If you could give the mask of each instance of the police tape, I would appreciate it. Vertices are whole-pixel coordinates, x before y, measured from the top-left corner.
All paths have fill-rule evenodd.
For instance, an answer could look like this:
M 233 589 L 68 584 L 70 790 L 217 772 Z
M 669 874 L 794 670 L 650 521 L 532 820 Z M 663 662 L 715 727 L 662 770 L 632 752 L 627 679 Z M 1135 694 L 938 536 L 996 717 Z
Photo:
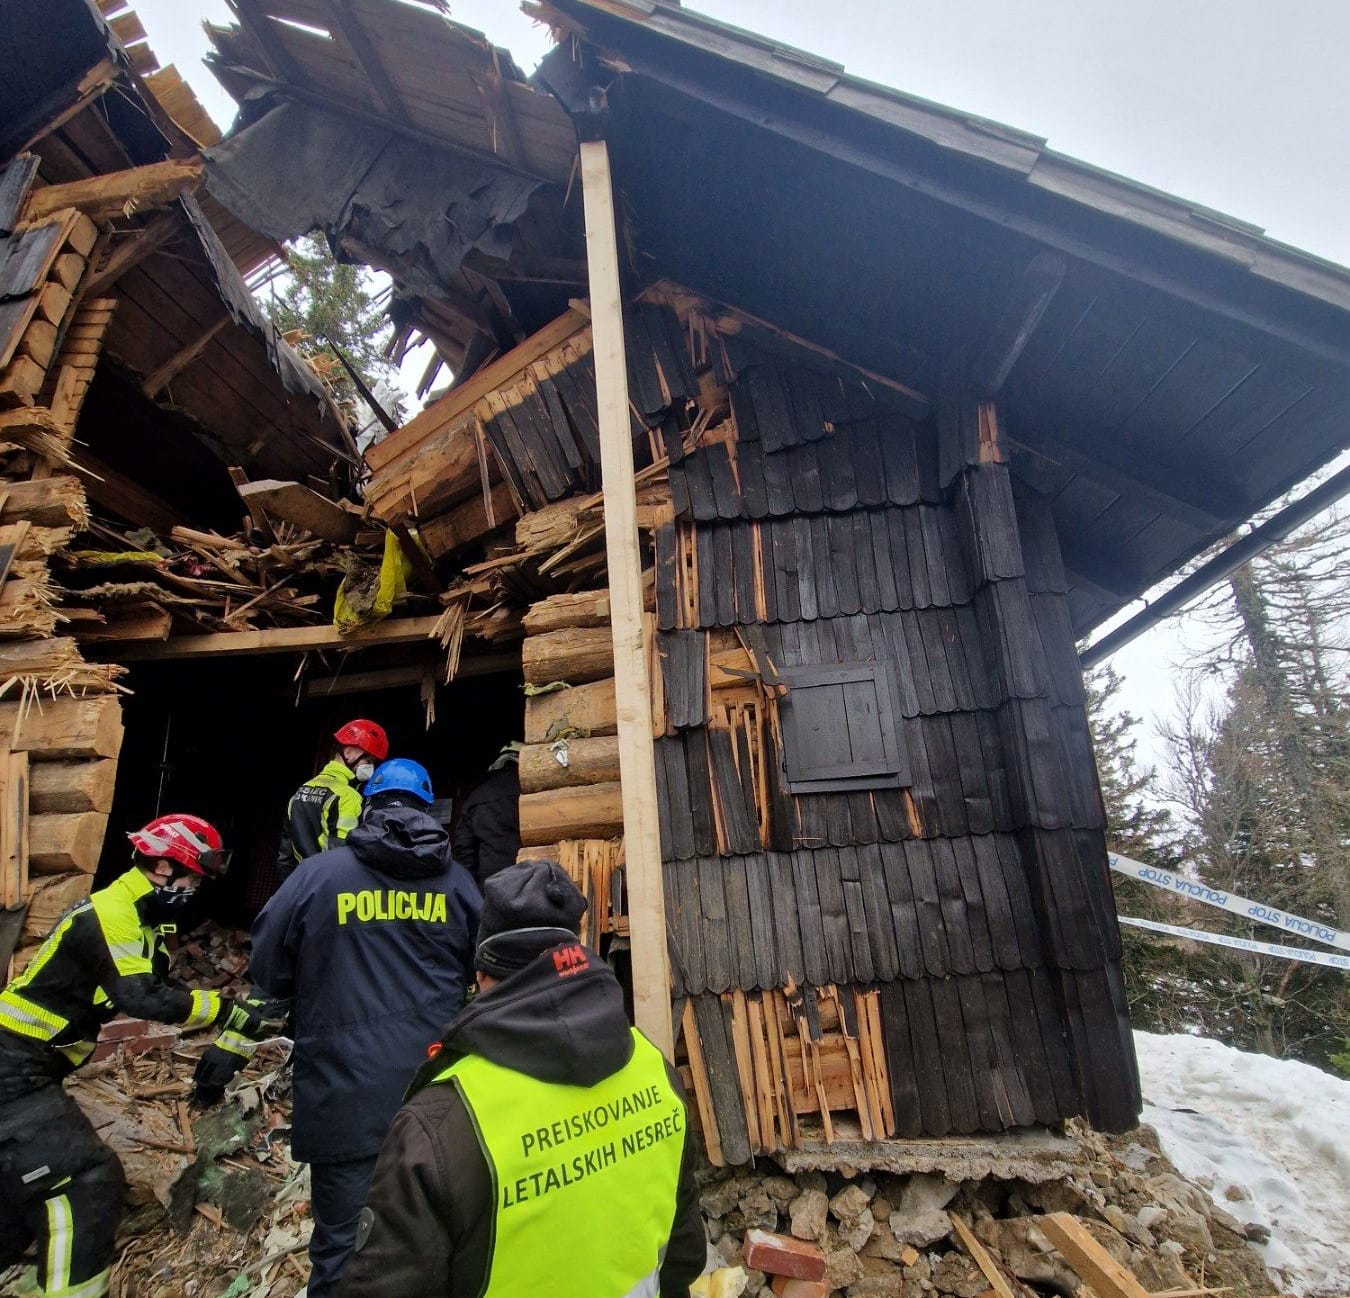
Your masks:
M 1350 957 L 1327 952 L 1310 951 L 1171 925 L 1133 917 L 1119 916 L 1119 923 L 1191 940 L 1223 946 L 1247 952 L 1342 969 L 1350 971 Z
M 1350 934 L 1326 925 L 1187 878 L 1177 873 L 1155 868 L 1116 853 L 1108 853 L 1110 866 L 1113 870 L 1161 889 L 1306 938 L 1350 952 Z

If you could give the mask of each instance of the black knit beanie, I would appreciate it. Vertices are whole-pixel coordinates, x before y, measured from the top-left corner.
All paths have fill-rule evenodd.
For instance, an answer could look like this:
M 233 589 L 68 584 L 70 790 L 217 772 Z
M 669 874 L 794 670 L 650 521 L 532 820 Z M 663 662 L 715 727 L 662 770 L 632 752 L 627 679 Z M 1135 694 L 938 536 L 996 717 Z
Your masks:
M 504 978 L 524 967 L 547 950 L 562 943 L 577 940 L 580 920 L 587 908 L 587 901 L 561 867 L 548 861 L 526 861 L 501 870 L 486 879 L 475 957 L 475 968 L 494 977 Z

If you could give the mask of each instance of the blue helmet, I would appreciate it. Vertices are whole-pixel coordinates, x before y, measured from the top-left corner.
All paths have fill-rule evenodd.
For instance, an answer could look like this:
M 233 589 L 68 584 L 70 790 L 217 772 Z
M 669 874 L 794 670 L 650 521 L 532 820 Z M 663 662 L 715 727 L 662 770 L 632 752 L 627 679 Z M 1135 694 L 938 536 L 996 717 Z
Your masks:
M 408 759 L 394 758 L 381 763 L 363 787 L 363 796 L 368 799 L 382 793 L 403 792 L 409 793 L 429 804 L 435 800 L 430 777 L 426 769 L 418 762 Z

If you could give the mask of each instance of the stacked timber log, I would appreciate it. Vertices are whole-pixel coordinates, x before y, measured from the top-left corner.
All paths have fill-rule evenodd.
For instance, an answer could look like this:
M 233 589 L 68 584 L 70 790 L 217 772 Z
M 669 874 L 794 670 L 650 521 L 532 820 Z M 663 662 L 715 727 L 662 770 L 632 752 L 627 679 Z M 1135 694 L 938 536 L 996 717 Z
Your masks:
M 0 174 L 0 698 L 0 825 L 0 907 L 28 907 L 14 964 L 23 965 L 59 913 L 86 894 L 99 858 L 111 803 L 122 730 L 117 680 L 124 668 L 85 661 L 74 638 L 54 634 L 65 617 L 50 564 L 91 521 L 82 480 L 61 470 L 71 465 L 73 435 L 115 305 L 109 298 L 78 297 L 101 232 L 89 214 L 53 203 L 28 203 L 38 160 L 23 154 Z
M 533 605 L 523 618 L 522 666 L 526 684 L 525 745 L 519 758 L 522 859 L 554 859 L 565 868 L 589 901 L 584 939 L 596 946 L 605 932 L 623 932 L 622 841 L 623 822 L 608 591 L 555 594 Z
M 534 847 L 574 839 L 607 839 L 622 832 L 622 812 L 618 767 L 617 724 L 614 708 L 613 656 L 607 591 L 555 595 L 534 605 L 524 617 L 526 637 L 522 645 L 522 667 L 527 689 L 526 745 L 520 756 L 522 845 Z
M 111 804 L 123 731 L 119 697 L 107 693 L 78 698 L 33 696 L 0 705 L 0 867 L 3 872 L 3 905 L 28 904 L 20 943 L 13 960 L 13 973 L 24 967 L 57 917 L 69 906 L 87 894 L 98 863 Z

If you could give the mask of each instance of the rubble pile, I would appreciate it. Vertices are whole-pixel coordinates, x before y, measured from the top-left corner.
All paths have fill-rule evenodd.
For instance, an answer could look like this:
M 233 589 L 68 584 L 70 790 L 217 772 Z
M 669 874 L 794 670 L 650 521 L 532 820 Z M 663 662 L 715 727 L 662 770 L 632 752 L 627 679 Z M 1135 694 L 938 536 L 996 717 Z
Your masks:
M 111 1298 L 240 1298 L 289 1298 L 305 1284 L 308 1275 L 309 1183 L 308 1168 L 291 1160 L 289 1149 L 291 1098 L 290 1042 L 283 1039 L 262 1043 L 221 1104 L 205 1110 L 190 1103 L 191 1078 L 198 1057 L 211 1041 L 211 1032 L 184 1035 L 175 1027 L 119 1018 L 105 1026 L 94 1060 L 65 1083 L 104 1141 L 117 1153 L 126 1174 L 126 1206 L 112 1279 Z M 185 983 L 238 995 L 246 992 L 247 951 L 238 932 L 208 923 L 178 950 L 176 973 Z M 37 1293 L 32 1265 L 0 1272 L 0 1293 L 22 1298 Z
M 1073 1123 L 1068 1134 L 1078 1149 L 1066 1173 L 1042 1182 L 991 1176 L 957 1182 L 932 1173 L 897 1175 L 853 1170 L 783 1172 L 766 1159 L 754 1173 L 708 1169 L 700 1194 L 711 1243 L 726 1267 L 742 1269 L 730 1290 L 755 1298 L 971 1298 L 1048 1293 L 1118 1298 L 1137 1280 L 1139 1294 L 1200 1295 L 1222 1291 L 1236 1298 L 1262 1298 L 1277 1290 L 1253 1244 L 1264 1240 L 1262 1228 L 1243 1225 L 1213 1202 L 1201 1187 L 1181 1177 L 1160 1151 L 1154 1131 L 1144 1126 L 1123 1137 L 1106 1137 Z M 1083 1229 L 1127 1274 L 1120 1289 L 1110 1294 L 1085 1288 L 1082 1276 L 1051 1241 L 1050 1235 L 1064 1230 L 1065 1213 L 1071 1230 Z

